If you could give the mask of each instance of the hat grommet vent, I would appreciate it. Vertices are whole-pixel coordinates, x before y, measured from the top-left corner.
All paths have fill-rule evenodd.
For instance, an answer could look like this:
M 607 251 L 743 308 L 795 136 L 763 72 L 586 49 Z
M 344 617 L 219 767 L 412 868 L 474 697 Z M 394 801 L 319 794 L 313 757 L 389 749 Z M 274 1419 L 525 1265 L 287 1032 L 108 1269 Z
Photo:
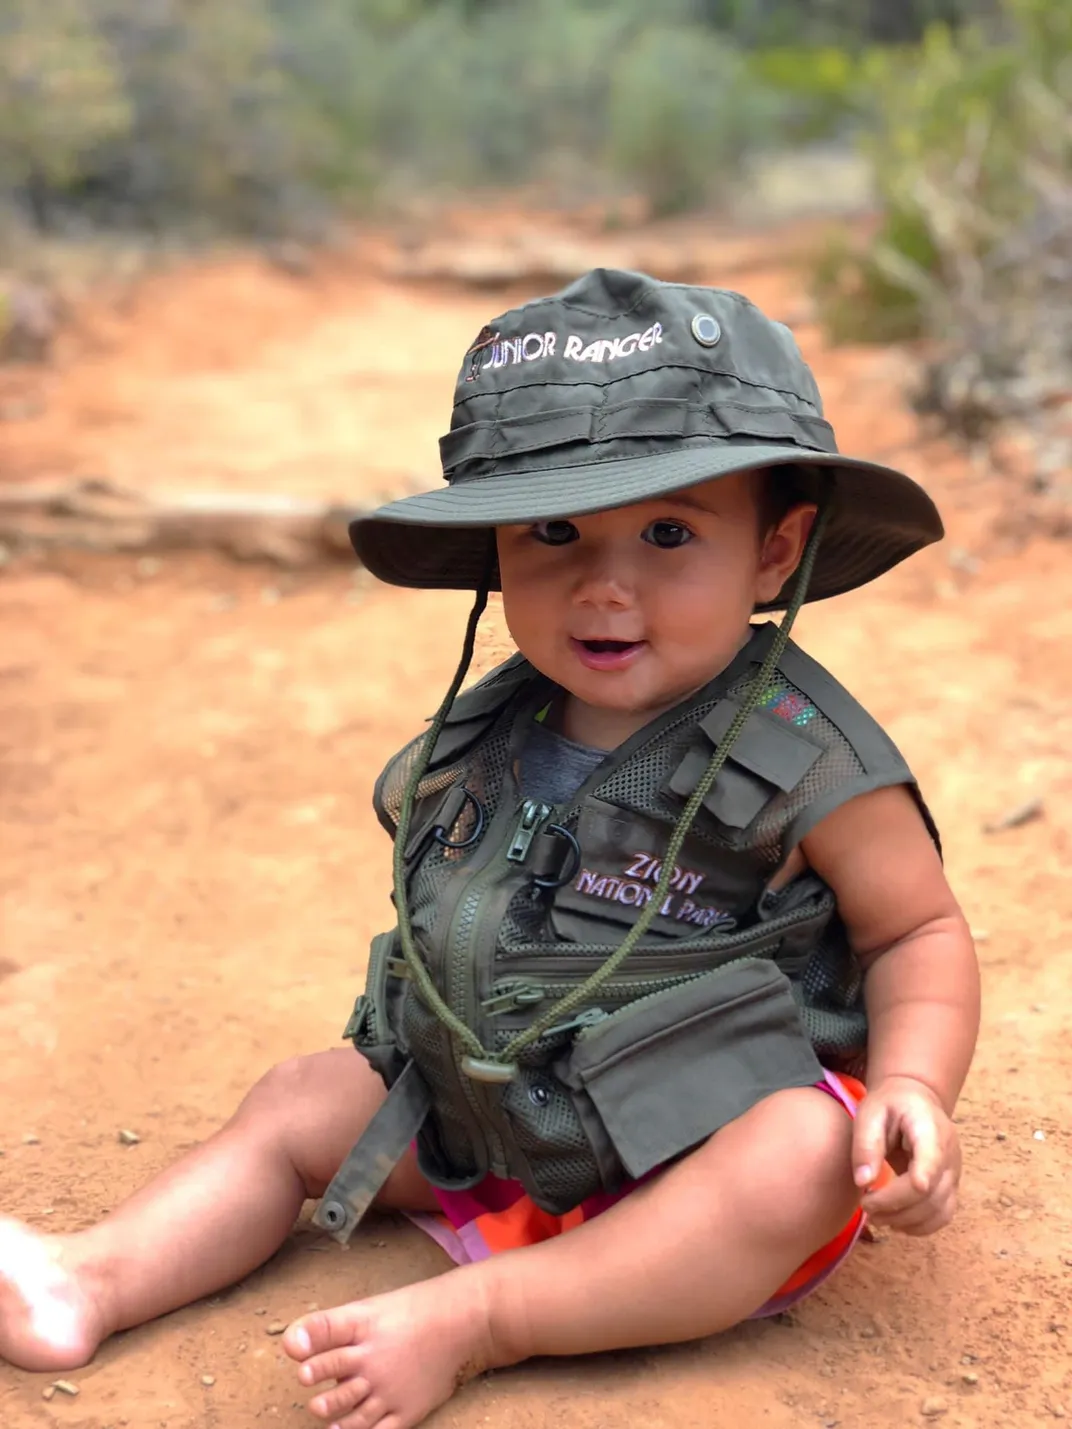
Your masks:
M 693 337 L 701 345 L 709 348 L 713 347 L 720 341 L 722 334 L 721 326 L 715 318 L 707 313 L 696 313 L 691 322 L 690 329 Z

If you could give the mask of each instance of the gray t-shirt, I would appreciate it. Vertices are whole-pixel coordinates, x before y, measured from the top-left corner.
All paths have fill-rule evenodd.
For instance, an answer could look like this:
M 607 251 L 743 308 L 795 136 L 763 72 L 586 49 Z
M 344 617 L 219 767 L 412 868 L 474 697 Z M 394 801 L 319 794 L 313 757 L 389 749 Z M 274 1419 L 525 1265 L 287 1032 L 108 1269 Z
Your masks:
M 520 783 L 523 797 L 540 800 L 557 806 L 570 800 L 591 774 L 608 756 L 608 751 L 577 743 L 547 728 L 543 723 L 534 722 L 520 756 Z

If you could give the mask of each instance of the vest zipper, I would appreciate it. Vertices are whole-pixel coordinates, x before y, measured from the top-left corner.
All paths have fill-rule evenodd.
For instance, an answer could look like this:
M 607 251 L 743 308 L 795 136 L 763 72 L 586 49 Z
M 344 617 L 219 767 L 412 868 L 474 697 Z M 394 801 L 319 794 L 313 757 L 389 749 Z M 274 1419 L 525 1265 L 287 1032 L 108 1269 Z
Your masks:
M 449 980 L 448 1003 L 467 1025 L 479 1035 L 482 1019 L 476 988 L 476 972 L 485 962 L 489 969 L 494 966 L 498 931 L 505 908 L 517 889 L 502 879 L 510 864 L 523 865 L 535 838 L 554 813 L 552 805 L 527 799 L 505 852 L 493 857 L 487 867 L 475 873 L 459 904 L 451 923 L 449 963 L 445 971 Z M 507 1159 L 502 1139 L 495 1125 L 498 1111 L 494 1090 L 475 1082 L 456 1067 L 457 1081 L 467 1105 L 478 1119 L 479 1132 L 493 1161 L 504 1167 Z M 482 942 L 486 942 L 489 928 L 492 935 L 487 959 L 482 959 Z
M 582 1025 L 576 1034 L 575 1041 L 585 1041 L 598 1029 L 604 1027 L 608 1021 L 620 1022 L 626 1020 L 647 1003 L 663 995 L 672 988 L 668 985 L 663 985 L 660 989 L 630 1000 L 626 1005 L 609 1014 L 605 1017 Z M 703 977 L 720 975 L 736 964 L 749 960 L 748 956 L 743 956 L 682 980 L 691 981 Z

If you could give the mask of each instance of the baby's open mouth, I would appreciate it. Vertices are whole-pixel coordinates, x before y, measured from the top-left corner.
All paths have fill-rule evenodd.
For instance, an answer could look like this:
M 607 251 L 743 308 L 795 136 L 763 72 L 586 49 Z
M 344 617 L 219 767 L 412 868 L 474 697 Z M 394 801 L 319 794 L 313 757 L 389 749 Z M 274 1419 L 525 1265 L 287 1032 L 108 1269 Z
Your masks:
M 631 641 L 607 639 L 588 639 L 572 638 L 571 643 L 576 654 L 582 664 L 593 670 L 606 671 L 623 670 L 631 665 L 640 655 L 645 646 L 644 640 Z

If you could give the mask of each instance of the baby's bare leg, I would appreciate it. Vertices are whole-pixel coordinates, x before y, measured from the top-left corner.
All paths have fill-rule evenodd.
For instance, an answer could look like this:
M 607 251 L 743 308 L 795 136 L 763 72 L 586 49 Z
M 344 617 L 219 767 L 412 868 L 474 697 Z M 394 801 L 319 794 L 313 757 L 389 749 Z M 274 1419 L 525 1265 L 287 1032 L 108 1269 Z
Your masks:
M 310 1409 L 343 1429 L 407 1429 L 419 1422 L 473 1372 L 535 1356 L 568 1355 L 697 1338 L 730 1327 L 760 1308 L 804 1260 L 845 1226 L 858 1200 L 850 1169 L 851 1119 L 836 1100 L 810 1087 L 774 1095 L 717 1134 L 707 1144 L 600 1216 L 565 1234 L 382 1296 L 304 1317 L 288 1329 L 283 1345 L 302 1365 L 298 1375 L 305 1385 L 340 1382 L 313 1398 Z
M 381 1080 L 356 1052 L 341 1048 L 279 1064 L 260 1080 L 221 1130 L 135 1193 L 96 1226 L 70 1235 L 43 1236 L 14 1221 L 0 1221 L 0 1357 L 28 1369 L 68 1369 L 86 1362 L 106 1336 L 165 1313 L 236 1281 L 270 1257 L 286 1238 L 306 1197 L 318 1197 L 385 1096 Z M 418 1209 L 436 1204 L 414 1163 L 402 1164 L 384 1189 L 383 1203 Z

